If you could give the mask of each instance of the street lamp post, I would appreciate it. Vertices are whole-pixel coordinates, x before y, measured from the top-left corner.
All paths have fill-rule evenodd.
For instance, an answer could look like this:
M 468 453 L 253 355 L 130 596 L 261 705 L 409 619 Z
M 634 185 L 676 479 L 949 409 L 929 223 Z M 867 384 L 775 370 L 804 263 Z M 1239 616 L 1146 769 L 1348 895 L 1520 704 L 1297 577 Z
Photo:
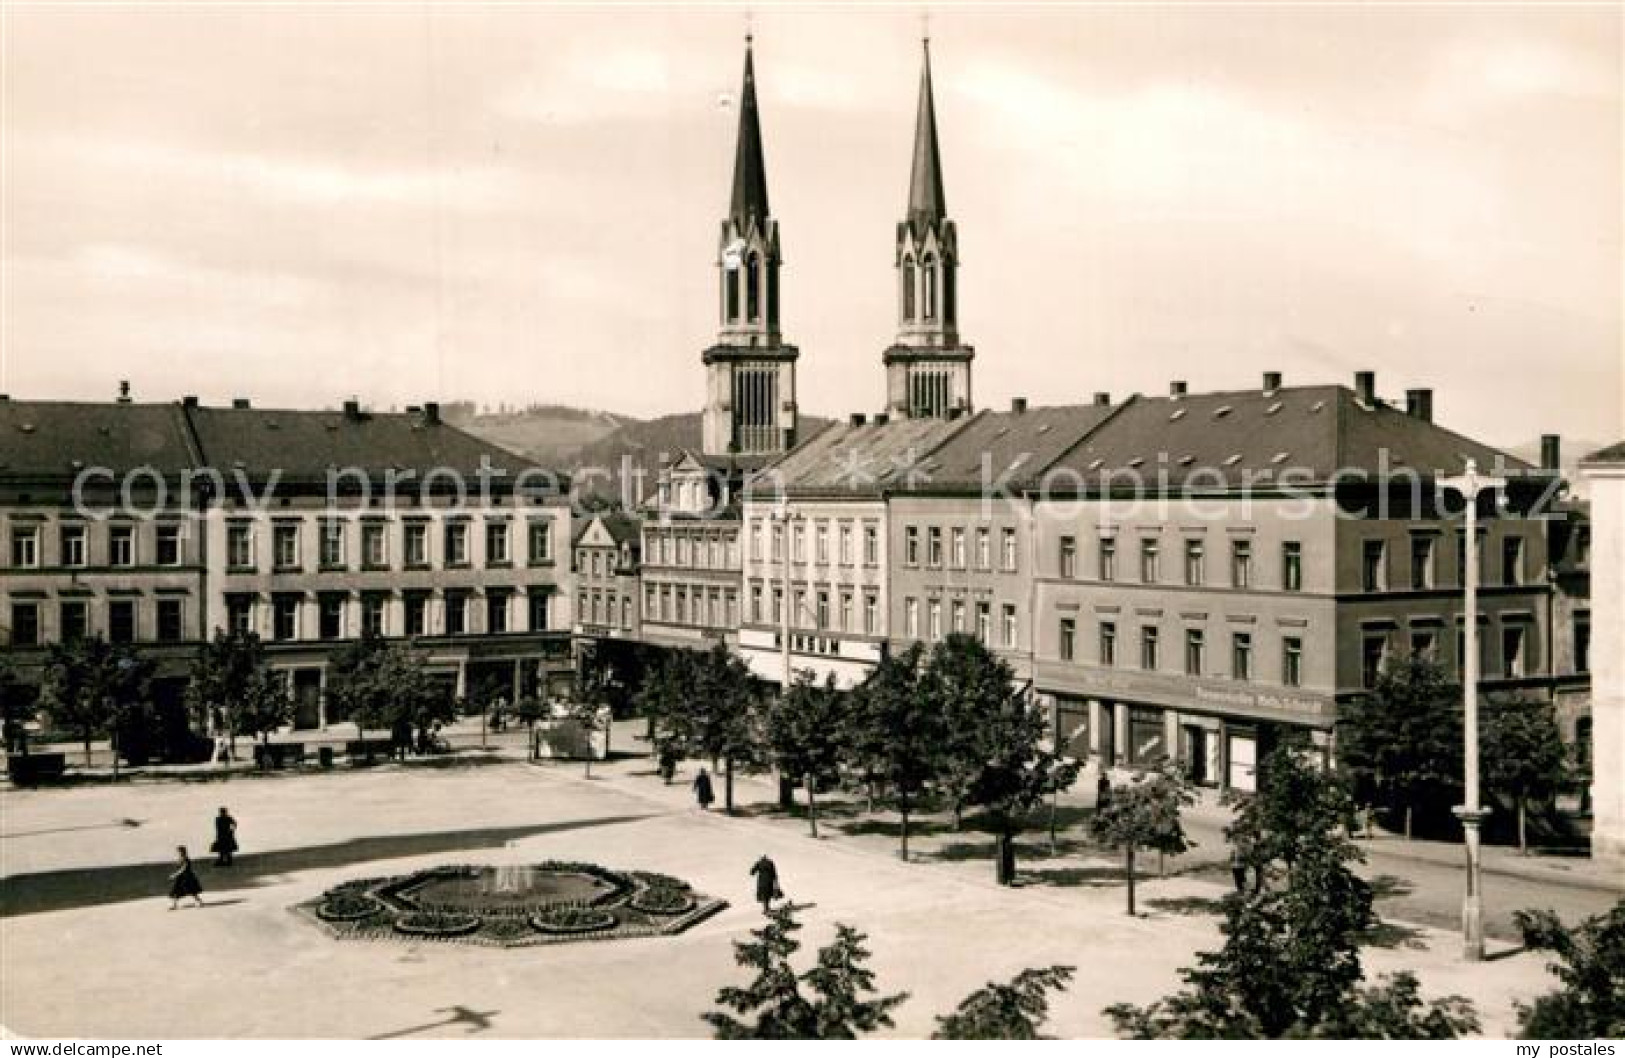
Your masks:
M 1480 861 L 1480 825 L 1487 812 L 1480 804 L 1477 690 L 1480 676 L 1477 620 L 1478 554 L 1477 531 L 1477 499 L 1480 492 L 1498 490 L 1506 485 L 1505 479 L 1479 474 L 1474 460 L 1468 459 L 1463 476 L 1443 480 L 1442 484 L 1461 493 L 1465 503 L 1465 519 L 1462 580 L 1464 593 L 1463 612 L 1464 631 L 1462 669 L 1464 704 L 1465 780 L 1464 803 L 1454 810 L 1463 823 L 1467 865 L 1466 888 L 1462 916 L 1465 957 L 1471 961 L 1481 961 L 1485 954 Z

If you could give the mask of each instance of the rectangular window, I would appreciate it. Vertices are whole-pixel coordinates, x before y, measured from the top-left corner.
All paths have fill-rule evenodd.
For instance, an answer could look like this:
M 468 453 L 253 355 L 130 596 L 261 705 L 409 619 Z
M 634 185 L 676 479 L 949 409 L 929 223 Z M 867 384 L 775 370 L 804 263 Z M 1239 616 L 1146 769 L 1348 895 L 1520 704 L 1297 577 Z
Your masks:
M 86 543 L 86 526 L 70 523 L 60 526 L 61 565 L 68 567 L 83 567 L 87 564 Z
M 1189 586 L 1200 586 L 1205 582 L 1204 559 L 1204 541 L 1196 539 L 1187 539 L 1185 543 L 1184 563 L 1185 583 Z
M 375 522 L 365 522 L 361 528 L 362 564 L 365 569 L 374 570 L 387 569 L 389 561 L 387 542 L 388 537 L 386 524 Z
M 1015 571 L 1018 565 L 1017 544 L 1017 537 L 1014 528 L 1003 528 L 1001 532 L 1001 564 L 1004 571 Z
M 1187 675 L 1196 676 L 1202 676 L 1204 668 L 1205 632 L 1200 629 L 1187 629 L 1185 647 L 1185 670 Z
M 976 605 L 976 629 L 975 633 L 978 640 L 985 645 L 993 646 L 991 616 L 991 607 L 989 603 L 979 601 Z
M 11 531 L 11 565 L 18 568 L 36 568 L 40 565 L 39 550 L 40 531 L 38 525 L 14 526 Z
M 18 647 L 36 646 L 40 644 L 40 621 L 38 604 L 31 602 L 14 602 L 11 606 L 11 645 Z
M 753 519 L 750 526 L 749 543 L 749 550 L 750 558 L 754 561 L 760 561 L 762 557 L 762 524 L 760 520 Z
M 344 567 L 344 523 L 335 519 L 322 520 L 321 527 L 320 565 L 324 569 L 338 569 Z
M 965 530 L 959 527 L 953 527 L 950 534 L 950 560 L 954 569 L 965 569 L 967 562 L 966 541 Z
M 61 603 L 59 611 L 60 625 L 60 641 L 65 642 L 73 642 L 86 638 L 89 631 L 88 604 L 81 601 L 69 601 Z
M 445 625 L 445 635 L 462 635 L 467 629 L 467 611 L 468 597 L 464 594 L 455 592 L 444 595 Z M 585 619 L 586 615 L 582 613 L 581 618 Z
M 1076 641 L 1076 624 L 1074 618 L 1061 618 L 1059 622 L 1058 637 L 1058 657 L 1064 661 L 1071 661 L 1075 659 Z
M 951 631 L 956 634 L 964 634 L 966 630 L 966 612 L 965 603 L 960 600 L 954 600 L 951 605 Z
M 386 596 L 369 594 L 362 597 L 362 619 L 364 631 L 371 636 L 383 636 L 387 634 L 386 621 Z
M 905 633 L 909 639 L 919 639 L 919 623 L 918 600 L 912 597 L 904 599 Z
M 509 550 L 510 534 L 509 525 L 505 522 L 488 522 L 485 527 L 486 563 L 487 567 L 501 567 L 511 565 L 511 558 Z
M 1058 560 L 1059 576 L 1064 579 L 1072 579 L 1076 577 L 1076 541 L 1074 536 L 1064 535 L 1059 538 L 1059 551 Z
M 1432 630 L 1412 630 L 1410 637 L 1410 649 L 1413 657 L 1428 659 L 1435 659 L 1437 654 L 1437 636 Z
M 1362 546 L 1362 589 L 1367 592 L 1381 592 L 1387 590 L 1386 551 L 1385 541 L 1380 540 L 1365 540 Z
M 1503 539 L 1501 581 L 1504 586 L 1520 585 L 1524 582 L 1523 571 L 1523 538 L 1514 536 L 1509 536 Z
M 775 562 L 781 562 L 784 552 L 784 527 L 782 523 L 774 523 L 772 527 L 771 540 L 771 559 Z
M 273 597 L 273 639 L 283 641 L 296 639 L 298 632 L 298 612 L 300 600 L 298 596 L 280 596 Z
M 936 526 L 932 526 L 927 529 L 927 563 L 930 568 L 940 568 L 943 563 L 942 537 L 941 528 Z
M 339 594 L 322 594 L 319 599 L 319 637 L 324 640 L 337 640 L 344 638 L 344 619 L 345 597 Z
M 775 624 L 781 624 L 785 621 L 784 600 L 784 589 L 780 587 L 774 587 L 772 595 L 772 619 Z
M 245 595 L 235 595 L 227 597 L 227 611 L 228 629 L 232 634 L 245 635 L 254 630 L 254 597 Z
M 1418 591 L 1433 589 L 1435 582 L 1433 561 L 1434 551 L 1434 539 L 1430 536 L 1413 536 L 1411 540 L 1411 588 Z
M 793 562 L 800 563 L 805 562 L 805 523 L 798 521 L 793 524 L 791 542 L 792 550 L 791 557 Z
M 851 524 L 843 521 L 839 528 L 839 561 L 844 566 L 849 566 L 853 564 L 853 537 Z
M 1301 591 L 1303 583 L 1302 570 L 1302 547 L 1300 541 L 1285 541 L 1282 545 L 1282 590 L 1294 592 Z
M 1116 627 L 1114 622 L 1102 621 L 1099 627 L 1099 646 L 1100 664 L 1104 667 L 1112 667 L 1116 665 Z
M 1386 660 L 1388 645 L 1388 636 L 1384 634 L 1369 634 L 1363 637 L 1361 661 L 1362 686 L 1367 689 L 1375 687 Z
M 1252 579 L 1252 543 L 1248 540 L 1238 539 L 1232 541 L 1231 553 L 1232 587 L 1239 589 L 1247 589 L 1251 587 Z
M 865 593 L 864 602 L 864 633 L 870 635 L 878 634 L 878 596 L 873 593 Z
M 1155 626 L 1144 626 L 1141 630 L 1141 668 L 1147 671 L 1155 671 L 1159 669 L 1160 655 L 1160 630 Z
M 1589 672 L 1589 648 L 1591 636 L 1591 627 L 1589 614 L 1577 616 L 1574 627 L 1574 643 L 1573 652 L 1575 673 L 1581 674 Z
M 1283 637 L 1282 674 L 1282 684 L 1288 687 L 1300 687 L 1302 682 L 1302 656 L 1303 650 L 1301 637 Z
M 251 570 L 254 566 L 253 526 L 243 523 L 234 523 L 227 526 L 227 557 L 228 567 L 233 570 Z
M 1525 673 L 1525 629 L 1520 625 L 1507 625 L 1502 628 L 1502 652 L 1503 676 L 1510 679 L 1522 677 Z
M 1104 582 L 1111 582 L 1115 580 L 1116 561 L 1116 538 L 1102 537 L 1099 543 L 1099 579 Z
M 906 526 L 904 532 L 904 565 L 911 567 L 916 567 L 920 564 L 919 533 L 918 526 Z
M 181 526 L 173 524 L 159 524 L 155 531 L 155 564 L 165 567 L 173 567 L 181 565 Z
M 929 627 L 929 638 L 933 641 L 939 640 L 942 636 L 942 621 L 941 604 L 939 600 L 930 600 L 928 605 Z
M 1232 636 L 1232 678 L 1238 680 L 1251 680 L 1253 675 L 1252 654 L 1253 649 L 1252 634 L 1248 632 L 1235 632 Z
M 844 632 L 853 631 L 853 594 L 848 591 L 842 591 L 840 598 L 840 609 L 839 630 Z
M 531 520 L 527 525 L 528 561 L 529 565 L 544 565 L 552 562 L 552 519 Z
M 864 562 L 866 566 L 874 567 L 879 565 L 879 554 L 878 527 L 872 524 L 865 524 L 863 529 L 864 535 Z
M 805 627 L 808 618 L 812 616 L 807 606 L 806 599 L 806 592 L 801 589 L 796 589 L 793 594 L 792 623 L 799 627 Z
M 109 562 L 114 567 L 127 567 L 135 565 L 134 527 L 127 524 L 114 524 L 109 527 Z
M 491 634 L 502 634 L 508 632 L 508 598 L 506 593 L 488 593 L 485 600 L 486 620 L 486 633 Z M 604 623 L 608 623 L 607 616 Z
M 298 526 L 291 524 L 277 524 L 273 530 L 273 552 L 275 568 L 279 570 L 293 570 L 299 568 L 299 543 Z
M 815 528 L 815 559 L 818 564 L 827 564 L 829 560 L 829 538 L 827 521 L 819 520 Z
M 404 563 L 407 568 L 426 568 L 429 564 L 428 526 L 421 522 L 408 522 L 404 528 Z
M 828 630 L 830 626 L 830 600 L 828 591 L 821 590 L 816 593 L 815 626 L 818 630 Z
M 403 601 L 404 634 L 408 637 L 419 637 L 427 634 L 427 596 L 414 592 L 405 595 Z
M 468 540 L 468 525 L 460 522 L 450 522 L 445 525 L 444 536 L 444 561 L 447 567 L 462 567 L 469 565 Z
M 979 528 L 976 535 L 977 565 L 979 569 L 988 570 L 992 568 L 991 544 L 991 531 L 985 528 Z
M 157 637 L 158 642 L 178 642 L 184 640 L 184 615 L 182 599 L 160 598 L 156 603 Z
M 1157 583 L 1159 579 L 1160 547 L 1158 540 L 1146 538 L 1140 541 L 1140 578 L 1143 583 Z
M 136 603 L 131 600 L 113 600 L 109 602 L 108 619 L 108 638 L 110 642 L 125 644 L 134 642 L 136 637 Z
M 751 623 L 761 623 L 763 619 L 762 613 L 763 595 L 762 585 L 752 585 L 750 589 L 749 601 L 749 611 Z
M 1008 648 L 1015 648 L 1017 644 L 1017 614 L 1016 607 L 1011 604 L 1004 604 L 1002 608 L 1001 620 L 1002 628 L 1002 645 Z

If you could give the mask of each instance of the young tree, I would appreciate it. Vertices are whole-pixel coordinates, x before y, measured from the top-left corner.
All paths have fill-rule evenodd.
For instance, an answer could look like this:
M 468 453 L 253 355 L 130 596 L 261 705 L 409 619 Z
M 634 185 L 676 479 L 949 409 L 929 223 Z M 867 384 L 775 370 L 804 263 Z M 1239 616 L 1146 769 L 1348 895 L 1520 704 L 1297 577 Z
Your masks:
M 967 996 L 952 1014 L 937 1017 L 938 1027 L 933 1033 L 932 1039 L 957 1040 L 1031 1040 L 1045 1038 L 1039 1031 L 1049 1014 L 1049 992 L 1064 990 L 1074 975 L 1075 966 L 1053 965 L 1048 967 L 1024 969 L 1007 983 L 991 982 Z
M 1136 852 L 1143 848 L 1165 855 L 1178 855 L 1192 846 L 1185 835 L 1180 817 L 1182 809 L 1196 801 L 1189 781 L 1173 763 L 1165 760 L 1157 770 L 1137 776 L 1130 784 L 1115 789 L 1110 800 L 1091 817 L 1091 834 L 1101 845 L 1124 851 L 1127 882 L 1127 914 L 1136 915 Z
M 1405 837 L 1410 838 L 1417 805 L 1449 803 L 1460 786 L 1463 764 L 1463 732 L 1459 690 L 1439 664 L 1422 654 L 1395 659 L 1384 667 L 1371 691 L 1364 699 L 1345 707 L 1339 715 L 1336 731 L 1340 764 L 1359 786 L 1370 791 L 1374 800 L 1403 812 Z
M 916 641 L 900 653 L 883 658 L 854 693 L 854 749 L 861 766 L 895 796 L 901 820 L 900 857 L 907 861 L 911 812 L 930 783 L 941 773 L 946 720 L 930 700 L 923 685 L 923 646 Z
M 1529 805 L 1554 796 L 1568 778 L 1568 751 L 1563 741 L 1553 703 L 1520 697 L 1492 700 L 1485 712 L 1481 738 L 1484 783 L 1489 790 L 1509 797 L 1514 804 L 1520 852 L 1528 855 L 1527 818 Z
M 1456 997 L 1426 1003 L 1419 998 L 1414 979 L 1401 975 L 1365 989 L 1357 946 L 1374 921 L 1371 890 L 1349 867 L 1362 855 L 1342 831 L 1351 805 L 1339 782 L 1304 763 L 1300 755 L 1284 746 L 1271 754 L 1261 772 L 1261 794 L 1244 804 L 1231 838 L 1247 841 L 1260 858 L 1278 857 L 1287 863 L 1285 887 L 1226 897 L 1222 949 L 1198 955 L 1198 966 L 1180 971 L 1187 988 L 1144 1008 L 1123 1003 L 1106 1009 L 1120 1033 L 1133 1038 L 1218 1039 L 1275 1038 L 1447 1038 L 1477 1028 L 1470 1005 Z M 1277 810 L 1295 794 L 1304 797 L 1304 808 L 1290 813 Z
M 749 669 L 725 644 L 720 644 L 694 658 L 692 671 L 688 675 L 692 696 L 679 707 L 684 717 L 677 726 L 686 733 L 689 750 L 722 762 L 724 779 L 724 804 L 726 813 L 732 815 L 734 808 L 734 780 L 736 767 L 753 767 L 760 763 L 764 749 L 756 707 L 757 695 Z
M 766 735 L 770 752 L 780 773 L 800 781 L 805 790 L 811 836 L 818 838 L 818 825 L 816 791 L 820 783 L 835 780 L 845 749 L 843 735 L 847 722 L 847 700 L 837 687 L 832 673 L 821 687 L 806 670 L 798 672 L 787 693 L 770 702 L 766 718 Z
M 344 714 L 356 722 L 359 730 L 384 728 L 390 730 L 403 757 L 415 732 L 423 742 L 444 724 L 455 720 L 456 705 L 428 675 L 422 655 L 415 650 L 368 635 L 335 651 L 328 673 L 328 699 Z
M 268 739 L 269 733 L 292 720 L 293 702 L 282 682 L 268 670 L 262 641 L 254 632 L 230 633 L 220 630 L 201 650 L 193 664 L 186 692 L 186 702 L 194 716 L 216 716 L 228 735 L 228 752 L 235 755 L 235 740 L 238 735 Z
M 1625 900 L 1620 901 L 1607 913 L 1586 919 L 1573 929 L 1566 927 L 1552 911 L 1519 911 L 1513 916 L 1528 949 L 1554 953 L 1560 961 L 1549 967 L 1562 983 L 1562 989 L 1538 998 L 1532 1005 L 1520 1005 L 1519 1016 L 1523 1039 L 1625 1039 Z
M 121 718 L 145 696 L 152 665 L 127 646 L 110 644 L 98 636 L 49 645 L 47 650 L 41 682 L 41 703 L 58 723 L 77 729 L 81 735 L 87 768 L 90 764 L 91 740 L 97 733 L 116 730 Z M 115 776 L 118 769 L 118 748 L 113 746 Z
M 863 933 L 838 923 L 836 941 L 820 951 L 814 968 L 798 975 L 789 959 L 802 946 L 794 935 L 801 927 L 794 915 L 800 908 L 788 902 L 770 910 L 762 928 L 751 931 L 752 941 L 735 941 L 736 962 L 755 971 L 755 978 L 745 987 L 727 986 L 718 991 L 715 1004 L 724 1009 L 701 1014 L 717 1039 L 774 1039 L 787 1040 L 856 1039 L 858 1035 L 893 1025 L 890 1014 L 908 995 L 876 996 L 873 972 L 864 965 L 869 957 Z
M 1031 812 L 1052 792 L 1075 782 L 1079 764 L 1061 759 L 1043 747 L 1049 727 L 1043 714 L 1029 705 L 1023 694 L 1012 690 L 1013 674 L 1008 665 L 970 635 L 951 635 L 933 647 L 920 683 L 926 704 L 946 720 L 942 738 L 943 771 L 955 788 L 956 816 L 962 802 L 986 807 L 998 839 L 997 878 L 1001 884 L 1014 884 L 1015 838 Z

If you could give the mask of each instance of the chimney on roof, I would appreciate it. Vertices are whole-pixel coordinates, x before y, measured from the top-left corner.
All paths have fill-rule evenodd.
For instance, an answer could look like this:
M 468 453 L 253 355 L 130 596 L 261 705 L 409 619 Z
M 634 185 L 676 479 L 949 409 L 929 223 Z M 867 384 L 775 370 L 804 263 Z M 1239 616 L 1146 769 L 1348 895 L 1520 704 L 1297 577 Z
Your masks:
M 249 398 L 239 397 L 232 399 L 232 405 L 233 409 L 242 410 L 246 410 L 251 408 L 251 402 Z
M 355 399 L 348 399 L 343 404 L 343 414 L 348 419 L 355 420 L 359 420 L 360 416 L 360 408 L 359 401 Z
M 849 425 L 856 427 L 865 425 L 867 416 L 863 413 L 851 413 L 849 417 Z
M 1542 470 L 1553 471 L 1561 471 L 1561 440 L 1560 435 L 1552 434 L 1545 434 L 1541 436 L 1540 455 L 1540 465 Z
M 888 424 L 890 416 L 886 413 L 875 413 L 873 420 L 873 424 L 877 426 L 884 426 Z
M 1175 380 L 1170 383 L 1169 393 L 1171 398 L 1178 399 L 1184 397 L 1187 393 L 1187 383 L 1182 380 Z
M 182 403 L 185 408 L 197 408 L 199 405 L 199 398 L 195 395 L 184 395 Z
M 125 380 L 121 380 L 119 384 L 119 390 L 118 403 L 123 404 L 131 403 L 131 389 L 129 381 Z
M 1265 393 L 1271 394 L 1279 390 L 1282 385 L 1282 373 L 1277 371 L 1268 371 L 1263 374 L 1263 389 Z
M 1410 416 L 1424 422 L 1432 422 L 1433 415 L 1432 398 L 1432 390 L 1424 388 L 1406 390 L 1406 412 Z
M 1094 395 L 1094 404 L 1097 406 L 1109 406 L 1111 402 L 1110 393 L 1105 391 L 1097 391 Z
M 1027 411 L 1028 403 L 1026 398 L 1022 397 L 1017 397 L 1012 399 L 1011 404 L 1011 412 L 1014 414 L 1023 414 Z
M 1363 405 L 1370 406 L 1375 405 L 1375 373 L 1371 371 L 1357 371 L 1355 375 L 1355 391 L 1357 400 Z
M 441 414 L 439 402 L 426 402 L 423 406 L 423 417 L 426 424 L 431 425 L 439 425 L 441 422 Z

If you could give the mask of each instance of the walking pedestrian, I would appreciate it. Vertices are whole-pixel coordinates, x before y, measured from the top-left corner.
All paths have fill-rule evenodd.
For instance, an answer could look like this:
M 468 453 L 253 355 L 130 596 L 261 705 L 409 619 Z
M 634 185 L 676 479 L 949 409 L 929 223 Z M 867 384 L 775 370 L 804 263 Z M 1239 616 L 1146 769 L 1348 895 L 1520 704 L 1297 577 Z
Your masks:
M 1097 813 L 1104 810 L 1109 806 L 1112 796 L 1112 784 L 1106 770 L 1102 765 L 1097 779 L 1096 788 L 1096 809 Z
M 178 862 L 177 870 L 171 872 L 169 894 L 171 901 L 170 910 L 174 910 L 182 898 L 190 897 L 198 907 L 204 906 L 201 896 L 202 889 L 185 846 L 177 846 Z
M 235 835 L 238 823 L 228 812 L 226 806 L 221 806 L 214 821 L 215 837 L 210 849 L 216 854 L 215 867 L 233 867 L 234 854 L 239 847 Z
M 772 900 L 783 897 L 779 884 L 776 864 L 764 853 L 749 870 L 756 879 L 756 898 L 762 905 L 764 913 L 770 912 Z
M 674 748 L 667 746 L 660 749 L 658 755 L 658 768 L 665 785 L 670 785 L 676 773 L 678 762 L 678 753 Z
M 712 782 L 709 774 L 702 765 L 696 777 L 691 785 L 695 793 L 697 801 L 702 811 L 708 810 L 715 798 Z

